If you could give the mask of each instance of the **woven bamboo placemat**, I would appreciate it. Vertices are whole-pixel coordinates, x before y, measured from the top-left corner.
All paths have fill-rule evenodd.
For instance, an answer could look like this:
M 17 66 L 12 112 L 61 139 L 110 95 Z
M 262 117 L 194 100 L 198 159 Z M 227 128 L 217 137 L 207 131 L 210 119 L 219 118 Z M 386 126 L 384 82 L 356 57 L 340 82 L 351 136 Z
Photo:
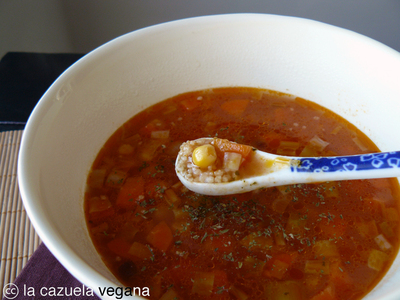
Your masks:
M 1 256 L 0 267 L 0 298 L 2 298 L 3 288 L 7 283 L 12 283 L 41 242 L 32 225 L 26 213 L 21 200 L 17 180 L 17 161 L 19 149 L 23 131 L 10 131 L 0 132 L 0 205 L 1 209 L 0 224 L 0 252 Z

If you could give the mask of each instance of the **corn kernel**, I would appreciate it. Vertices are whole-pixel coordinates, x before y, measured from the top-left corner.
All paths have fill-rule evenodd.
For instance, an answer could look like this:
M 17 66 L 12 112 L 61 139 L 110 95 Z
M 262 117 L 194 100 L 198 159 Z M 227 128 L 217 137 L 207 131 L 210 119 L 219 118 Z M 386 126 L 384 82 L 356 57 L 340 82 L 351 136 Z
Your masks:
M 213 165 L 217 158 L 216 152 L 214 146 L 207 144 L 208 145 L 203 145 L 198 147 L 194 150 L 192 155 L 194 164 L 195 164 L 201 168 L 208 168 L 206 167 Z

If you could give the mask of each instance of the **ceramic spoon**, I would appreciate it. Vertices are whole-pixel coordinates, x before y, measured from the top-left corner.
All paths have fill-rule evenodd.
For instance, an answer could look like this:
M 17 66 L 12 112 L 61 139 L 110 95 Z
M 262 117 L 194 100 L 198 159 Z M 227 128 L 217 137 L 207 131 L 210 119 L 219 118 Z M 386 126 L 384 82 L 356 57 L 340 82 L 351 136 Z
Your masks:
M 400 151 L 386 152 L 357 155 L 330 157 L 293 157 L 277 155 L 263 152 L 253 148 L 251 159 L 252 167 L 258 170 L 255 174 L 227 182 L 213 183 L 194 182 L 192 178 L 185 173 L 186 166 L 191 164 L 191 158 L 184 154 L 181 145 L 181 150 L 178 155 L 175 166 L 176 172 L 180 180 L 188 189 L 201 194 L 208 195 L 226 195 L 246 192 L 262 188 L 293 184 L 320 182 L 346 180 L 400 177 Z M 211 144 L 214 138 L 203 138 L 192 141 L 201 144 Z

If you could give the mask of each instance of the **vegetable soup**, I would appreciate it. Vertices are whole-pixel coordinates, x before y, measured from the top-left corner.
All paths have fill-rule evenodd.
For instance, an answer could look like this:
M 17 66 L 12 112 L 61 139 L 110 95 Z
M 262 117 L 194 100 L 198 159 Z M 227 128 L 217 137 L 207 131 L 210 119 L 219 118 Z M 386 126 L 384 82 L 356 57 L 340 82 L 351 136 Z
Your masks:
M 330 156 L 377 152 L 378 148 L 362 132 L 334 113 L 310 101 L 273 91 L 251 88 L 219 88 L 181 94 L 150 107 L 130 119 L 112 135 L 97 155 L 88 178 L 85 199 L 85 211 L 88 229 L 96 249 L 112 273 L 127 287 L 149 287 L 150 299 L 226 299 L 319 300 L 360 299 L 372 289 L 385 274 L 398 253 L 399 243 L 399 189 L 397 179 L 360 180 L 281 186 L 228 196 L 205 196 L 188 191 L 179 181 L 175 173 L 175 160 L 182 142 L 203 137 L 215 137 L 228 140 L 280 155 L 303 156 Z

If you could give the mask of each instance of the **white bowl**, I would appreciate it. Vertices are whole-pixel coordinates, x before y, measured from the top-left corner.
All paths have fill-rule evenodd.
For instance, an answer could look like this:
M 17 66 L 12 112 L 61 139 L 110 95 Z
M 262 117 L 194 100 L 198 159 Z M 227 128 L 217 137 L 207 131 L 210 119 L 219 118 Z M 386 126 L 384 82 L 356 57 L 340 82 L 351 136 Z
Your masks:
M 261 87 L 288 93 L 319 103 L 344 117 L 364 132 L 384 151 L 400 149 L 400 138 L 396 132 L 400 125 L 398 113 L 400 105 L 400 53 L 373 40 L 350 31 L 306 19 L 260 14 L 236 14 L 200 17 L 171 22 L 139 30 L 120 37 L 104 45 L 85 56 L 61 75 L 44 95 L 32 113 L 25 130 L 19 155 L 18 178 L 22 197 L 27 212 L 40 237 L 55 256 L 75 277 L 98 293 L 98 287 L 117 287 L 118 282 L 105 266 L 94 248 L 87 232 L 83 210 L 83 196 L 87 174 L 96 155 L 108 137 L 123 123 L 138 112 L 155 103 L 180 93 L 214 87 L 235 86 Z M 400 299 L 400 257 L 398 257 L 385 277 L 365 299 Z

